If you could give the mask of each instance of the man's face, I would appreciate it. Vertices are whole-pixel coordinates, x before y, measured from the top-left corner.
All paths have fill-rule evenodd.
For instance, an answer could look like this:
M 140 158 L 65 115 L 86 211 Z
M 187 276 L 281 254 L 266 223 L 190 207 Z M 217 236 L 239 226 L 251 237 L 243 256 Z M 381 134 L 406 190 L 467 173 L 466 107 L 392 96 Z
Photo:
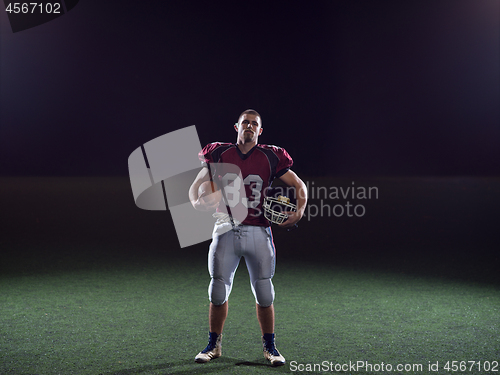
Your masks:
M 238 133 L 238 139 L 245 143 L 249 142 L 256 141 L 258 137 L 262 132 L 261 121 L 259 116 L 250 114 L 244 114 L 240 119 L 238 124 L 235 125 L 235 129 Z

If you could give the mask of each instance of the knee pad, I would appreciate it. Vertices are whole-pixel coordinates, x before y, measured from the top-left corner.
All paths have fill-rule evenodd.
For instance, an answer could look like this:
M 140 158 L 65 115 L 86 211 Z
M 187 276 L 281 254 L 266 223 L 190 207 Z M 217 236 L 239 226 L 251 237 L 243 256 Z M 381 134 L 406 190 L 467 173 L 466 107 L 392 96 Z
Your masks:
M 223 280 L 213 278 L 210 283 L 208 291 L 209 296 L 209 300 L 215 305 L 220 305 L 224 304 L 227 300 L 230 294 L 231 286 L 226 284 Z
M 255 297 L 256 301 L 260 306 L 265 307 L 272 305 L 275 295 L 274 291 L 274 287 L 270 278 L 266 279 L 259 279 L 255 281 L 252 285 L 252 291 Z

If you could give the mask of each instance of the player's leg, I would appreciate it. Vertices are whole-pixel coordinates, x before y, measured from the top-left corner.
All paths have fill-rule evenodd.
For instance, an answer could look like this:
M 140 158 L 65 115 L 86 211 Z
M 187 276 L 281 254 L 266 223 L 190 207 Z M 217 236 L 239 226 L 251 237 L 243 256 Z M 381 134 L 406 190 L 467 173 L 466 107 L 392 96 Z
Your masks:
M 221 235 L 215 234 L 210 247 L 208 258 L 208 267 L 211 279 L 208 291 L 210 303 L 210 311 L 209 318 L 210 326 L 214 328 L 217 333 L 222 333 L 223 326 L 227 315 L 228 307 L 227 301 L 231 292 L 235 273 L 238 267 L 240 260 L 240 255 L 236 253 L 234 244 L 235 238 L 235 231 L 230 231 Z
M 227 317 L 228 311 L 228 299 L 226 302 L 221 305 L 216 305 L 210 302 L 209 313 L 209 328 L 210 332 L 214 332 L 219 335 L 222 333 L 225 321 Z
M 254 226 L 248 228 L 248 232 L 246 238 L 245 248 L 243 254 L 250 278 L 251 288 L 256 300 L 257 304 L 263 307 L 270 307 L 273 303 L 275 294 L 272 279 L 274 275 L 275 267 L 275 250 L 271 235 L 265 227 Z
M 261 306 L 256 302 L 256 311 L 259 324 L 261 329 L 262 335 L 266 333 L 274 333 L 274 322 L 275 318 L 274 313 L 274 305 L 272 304 L 266 307 Z
M 275 318 L 273 301 L 275 295 L 272 280 L 275 268 L 275 250 L 270 228 L 257 227 L 253 227 L 253 235 L 248 237 L 247 246 L 244 253 L 246 262 L 250 277 L 252 291 L 256 299 L 256 308 L 257 316 L 262 332 L 264 357 L 270 361 L 272 365 L 281 365 L 285 364 L 285 359 L 276 348 L 274 336 L 274 326 Z
M 195 361 L 199 363 L 204 363 L 221 356 L 221 343 L 222 333 L 228 310 L 228 298 L 231 292 L 234 275 L 239 263 L 240 257 L 235 254 L 234 247 L 234 234 L 232 230 L 221 235 L 215 233 L 210 247 L 208 264 L 211 280 L 209 287 L 209 297 L 210 301 L 209 314 L 209 341 L 207 347 L 195 357 Z

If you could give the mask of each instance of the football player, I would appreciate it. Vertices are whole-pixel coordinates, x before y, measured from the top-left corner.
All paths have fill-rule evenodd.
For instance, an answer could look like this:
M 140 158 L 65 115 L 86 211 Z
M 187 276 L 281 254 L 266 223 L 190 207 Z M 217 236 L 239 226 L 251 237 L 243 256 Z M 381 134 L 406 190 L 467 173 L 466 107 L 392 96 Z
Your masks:
M 258 138 L 263 132 L 261 116 L 254 110 L 249 109 L 243 112 L 234 126 L 237 136 L 236 143 L 212 143 L 203 148 L 199 155 L 203 166 L 189 190 L 189 197 L 193 207 L 199 210 L 207 210 L 215 207 L 213 203 L 206 203 L 203 199 L 198 197 L 198 188 L 205 181 L 215 180 L 223 189 L 224 203 L 218 207 L 220 221 L 216 222 L 209 251 L 208 261 L 211 280 L 209 287 L 209 341 L 207 347 L 195 356 L 195 362 L 204 363 L 221 356 L 221 341 L 224 324 L 228 311 L 228 298 L 232 288 L 233 278 L 241 257 L 245 257 L 251 283 L 251 288 L 256 300 L 256 311 L 262 334 L 264 356 L 274 366 L 285 364 L 285 359 L 276 348 L 274 330 L 275 317 L 273 303 L 275 294 L 272 279 L 275 267 L 275 250 L 269 221 L 264 217 L 262 206 L 265 192 L 275 178 L 279 178 L 287 185 L 295 188 L 297 197 L 297 211 L 285 211 L 288 219 L 278 226 L 285 228 L 289 228 L 295 225 L 303 216 L 307 200 L 307 192 L 305 184 L 290 168 L 293 162 L 289 154 L 282 148 L 275 146 L 258 144 Z M 232 218 L 231 211 L 237 211 L 238 205 L 244 205 L 249 212 L 242 223 Z M 221 165 L 230 165 L 238 167 L 241 174 L 225 169 Z M 231 225 L 233 229 L 226 231 L 218 231 L 216 227 Z M 245 189 L 245 194 L 239 194 L 238 189 Z

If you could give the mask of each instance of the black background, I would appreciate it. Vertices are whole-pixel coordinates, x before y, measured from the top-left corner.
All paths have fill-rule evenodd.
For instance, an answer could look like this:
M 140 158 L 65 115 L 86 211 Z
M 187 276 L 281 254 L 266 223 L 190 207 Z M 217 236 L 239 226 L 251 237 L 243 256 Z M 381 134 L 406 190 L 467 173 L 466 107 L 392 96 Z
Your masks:
M 295 171 L 308 175 L 497 175 L 500 170 L 500 90 L 499 75 L 500 5 L 497 0 L 381 1 L 316 1 L 307 3 L 283 2 L 236 2 L 231 4 L 214 2 L 84 1 L 53 22 L 12 34 L 5 11 L 1 16 L 1 48 L 0 175 L 64 176 L 127 175 L 127 156 L 142 144 L 158 136 L 186 126 L 196 124 L 202 145 L 214 141 L 235 141 L 233 126 L 240 111 L 252 107 L 262 114 L 264 132 L 259 142 L 284 146 L 295 160 Z

